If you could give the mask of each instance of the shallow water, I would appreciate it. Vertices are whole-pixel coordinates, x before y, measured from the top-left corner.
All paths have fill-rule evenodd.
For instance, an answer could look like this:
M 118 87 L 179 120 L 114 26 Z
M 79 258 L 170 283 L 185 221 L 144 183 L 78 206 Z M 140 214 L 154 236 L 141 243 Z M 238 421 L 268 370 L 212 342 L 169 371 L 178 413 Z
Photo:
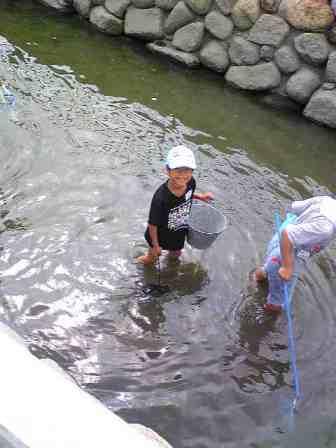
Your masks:
M 23 335 L 36 355 L 54 358 L 86 389 L 128 421 L 144 423 L 163 435 L 176 448 L 308 446 L 307 438 L 316 447 L 335 442 L 334 416 L 335 388 L 335 285 L 334 246 L 310 264 L 297 288 L 294 303 L 294 324 L 303 395 L 292 433 L 288 433 L 288 402 L 292 394 L 287 345 L 287 328 L 285 317 L 275 320 L 262 313 L 265 290 L 255 288 L 248 275 L 257 263 L 261 262 L 265 246 L 273 231 L 274 211 L 284 211 L 292 199 L 330 191 L 334 187 L 335 133 L 294 116 L 265 108 L 256 98 L 225 88 L 220 77 L 202 72 L 189 71 L 153 57 L 126 39 L 111 39 L 96 33 L 76 17 L 61 17 L 33 4 L 1 1 L 0 30 L 16 47 L 1 56 L 0 77 L 8 82 L 17 96 L 16 110 L 0 112 L 0 225 L 1 317 Z M 168 148 L 175 143 L 186 143 L 196 152 L 198 163 L 196 178 L 200 189 L 214 191 L 217 207 L 227 215 L 229 225 L 223 236 L 205 253 L 187 247 L 180 263 L 162 259 L 160 280 L 170 289 L 162 294 L 153 293 L 145 287 L 158 281 L 158 272 L 155 268 L 142 269 L 133 260 L 146 249 L 143 237 L 150 199 L 155 188 L 164 180 L 163 161 Z M 320 440 L 309 435 L 313 427 Z

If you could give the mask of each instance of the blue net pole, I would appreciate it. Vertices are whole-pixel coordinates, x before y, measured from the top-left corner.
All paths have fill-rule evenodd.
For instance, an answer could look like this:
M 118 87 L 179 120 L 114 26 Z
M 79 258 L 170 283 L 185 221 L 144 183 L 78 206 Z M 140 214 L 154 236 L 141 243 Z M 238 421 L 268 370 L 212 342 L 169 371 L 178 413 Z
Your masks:
M 284 306 L 287 318 L 288 324 L 288 347 L 290 358 L 290 363 L 292 371 L 294 389 L 295 393 L 295 397 L 292 403 L 291 410 L 292 415 L 296 409 L 297 402 L 301 395 L 300 388 L 299 373 L 297 368 L 296 359 L 296 348 L 294 336 L 293 331 L 293 325 L 291 313 L 291 308 L 292 298 L 293 292 L 295 288 L 296 280 L 292 283 L 292 286 L 289 292 L 289 290 L 287 282 L 283 281 L 284 299 Z M 281 253 L 281 233 L 280 229 L 281 225 L 281 221 L 279 213 L 276 213 L 275 218 L 276 226 L 278 234 L 280 249 Z

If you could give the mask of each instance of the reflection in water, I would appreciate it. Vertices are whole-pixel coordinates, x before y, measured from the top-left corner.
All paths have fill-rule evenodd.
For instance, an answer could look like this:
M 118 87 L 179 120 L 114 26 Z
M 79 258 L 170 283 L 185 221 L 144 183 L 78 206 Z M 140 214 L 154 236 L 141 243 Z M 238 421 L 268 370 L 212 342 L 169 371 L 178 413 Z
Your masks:
M 284 210 L 292 199 L 327 190 L 334 176 L 335 154 L 326 147 L 332 136 L 328 131 L 261 110 L 252 99 L 216 87 L 211 91 L 209 80 L 190 72 L 185 73 L 145 58 L 143 54 L 104 40 L 105 36 L 90 35 L 91 58 L 49 39 L 56 22 L 75 45 L 83 45 L 77 35 L 80 26 L 67 28 L 63 21 L 42 16 L 41 9 L 35 18 L 43 27 L 21 26 L 22 33 L 43 30 L 43 38 L 36 36 L 38 55 L 53 66 L 41 65 L 31 53 L 16 47 L 11 54 L 1 55 L 1 76 L 12 86 L 18 99 L 15 119 L 2 114 L 0 122 L 0 226 L 1 317 L 17 327 L 38 356 L 51 356 L 71 373 L 80 384 L 128 419 L 146 424 L 165 436 L 175 447 L 214 448 L 229 446 L 235 448 L 265 446 L 285 442 L 279 428 L 279 396 L 290 394 L 291 376 L 288 363 L 286 320 L 282 317 L 275 320 L 261 311 L 267 292 L 250 284 L 247 273 L 259 263 L 272 230 L 274 210 Z M 180 262 L 162 258 L 160 282 L 170 288 L 161 292 L 145 288 L 159 281 L 156 267 L 143 269 L 133 261 L 144 248 L 143 236 L 151 194 L 164 179 L 163 163 L 168 147 L 183 142 L 193 149 L 198 159 L 197 181 L 201 189 L 213 191 L 220 209 L 229 216 L 230 226 L 208 251 L 200 252 L 187 246 Z M 335 353 L 335 270 L 331 261 L 335 251 L 332 247 L 312 263 L 298 285 L 294 300 L 294 326 L 304 394 L 297 423 L 330 411 L 336 393 L 334 389 Z M 98 80 L 113 97 L 103 95 L 96 86 L 78 83 L 79 68 L 94 77 L 101 70 L 106 78 Z M 157 104 L 162 114 L 144 105 L 147 97 L 151 98 L 155 79 L 163 94 Z M 120 59 L 110 67 L 123 76 L 111 75 L 96 43 L 100 42 L 104 52 Z M 26 49 L 33 40 L 21 36 Z M 29 21 L 29 14 L 15 20 Z M 125 99 L 128 94 L 142 103 Z M 153 67 L 156 71 L 153 79 L 148 74 Z M 126 54 L 129 62 L 120 65 Z M 65 66 L 67 57 L 74 66 Z M 81 64 L 89 59 L 90 67 Z

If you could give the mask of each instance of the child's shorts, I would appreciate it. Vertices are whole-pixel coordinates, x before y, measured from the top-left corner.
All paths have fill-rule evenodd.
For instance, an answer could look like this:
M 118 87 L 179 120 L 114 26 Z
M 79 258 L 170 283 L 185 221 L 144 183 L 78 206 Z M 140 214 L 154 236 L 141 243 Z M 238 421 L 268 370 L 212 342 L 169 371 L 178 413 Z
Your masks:
M 182 230 L 174 231 L 166 231 L 166 232 L 158 230 L 158 236 L 160 247 L 164 250 L 173 251 L 177 251 L 182 250 L 184 246 L 187 233 L 186 228 Z M 146 240 L 150 247 L 154 247 L 153 246 L 149 233 L 148 227 L 144 236 Z

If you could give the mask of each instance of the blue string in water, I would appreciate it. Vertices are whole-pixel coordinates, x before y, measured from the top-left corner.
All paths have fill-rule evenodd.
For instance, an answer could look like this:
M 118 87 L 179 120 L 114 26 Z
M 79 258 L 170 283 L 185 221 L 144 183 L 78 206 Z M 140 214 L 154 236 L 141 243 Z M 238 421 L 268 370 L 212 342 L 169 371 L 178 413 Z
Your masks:
M 290 291 L 288 290 L 288 286 L 287 282 L 283 282 L 284 298 L 284 306 L 287 318 L 288 324 L 288 347 L 290 358 L 290 363 L 292 371 L 295 396 L 291 402 L 290 411 L 290 429 L 293 429 L 294 412 L 295 412 L 300 395 L 301 397 L 299 375 L 296 362 L 296 349 L 294 336 L 293 331 L 293 326 L 291 312 L 291 307 L 293 291 L 294 291 L 297 278 L 296 278 L 293 283 Z M 280 249 L 281 254 L 281 221 L 280 217 L 278 213 L 276 213 L 275 218 L 276 226 L 278 234 Z

